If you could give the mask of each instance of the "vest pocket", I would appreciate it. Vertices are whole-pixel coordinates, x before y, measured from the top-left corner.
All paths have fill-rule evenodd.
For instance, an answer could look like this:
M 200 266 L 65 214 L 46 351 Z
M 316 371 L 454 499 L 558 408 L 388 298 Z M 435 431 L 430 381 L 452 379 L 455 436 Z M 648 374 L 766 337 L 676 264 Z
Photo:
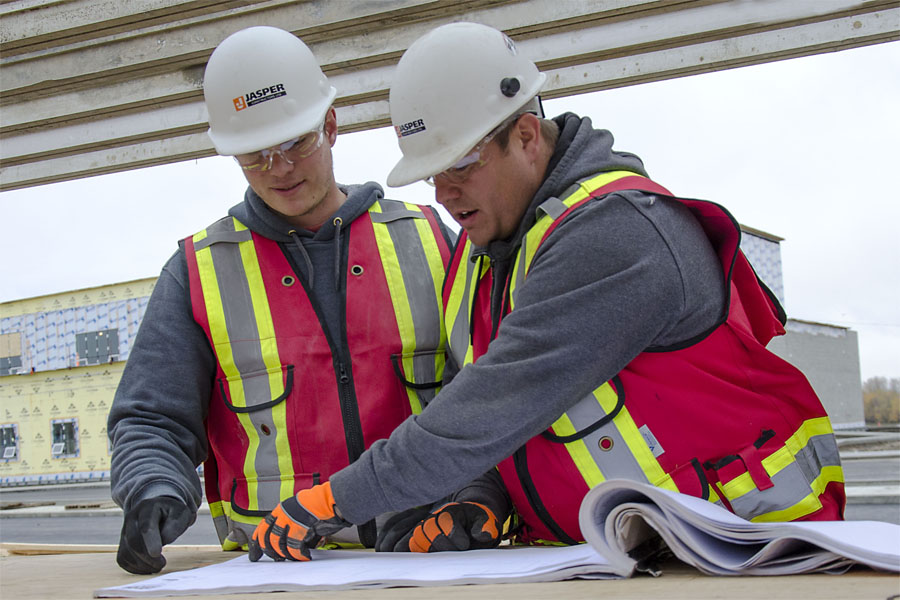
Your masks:
M 421 406 L 427 405 L 434 397 L 442 384 L 442 376 L 445 358 L 445 352 L 441 350 L 426 350 L 409 353 L 396 353 L 389 356 L 395 375 L 406 390 L 414 390 Z M 414 407 L 413 412 L 418 412 Z M 441 372 L 441 378 L 437 374 Z
M 437 378 L 438 360 L 442 366 L 444 351 L 421 351 L 410 353 L 399 353 L 391 354 L 390 358 L 395 374 L 407 388 L 418 390 L 432 390 L 441 387 L 441 380 Z M 408 375 L 409 370 L 403 366 L 411 363 L 413 366 L 412 373 Z
M 236 413 L 249 413 L 270 408 L 284 401 L 290 394 L 293 384 L 293 373 L 294 365 L 289 364 L 280 367 L 247 373 L 243 373 L 236 377 L 218 378 L 217 383 L 224 402 L 228 409 Z M 273 386 L 273 376 L 277 377 L 280 373 L 281 387 Z
M 244 516 L 259 517 L 264 517 L 289 495 L 283 497 L 282 482 L 287 481 L 293 481 L 293 486 L 290 495 L 294 495 L 300 490 L 309 488 L 321 482 L 319 472 L 312 473 L 300 473 L 289 476 L 263 476 L 252 478 L 233 478 L 230 498 L 231 508 L 236 513 Z M 254 494 L 257 499 L 258 509 L 249 509 L 249 495 Z
M 810 487 L 810 479 L 803 471 L 788 447 L 777 440 L 774 430 L 762 430 L 759 438 L 734 454 L 728 455 L 714 462 L 705 462 L 704 467 L 718 478 L 716 486 L 735 514 L 749 520 L 793 520 L 787 516 L 779 514 L 803 502 L 805 512 L 812 512 L 822 506 Z
M 660 481 L 652 482 L 654 486 L 667 487 L 665 484 L 669 479 L 679 492 L 685 494 L 706 500 L 710 500 L 710 485 L 703 468 L 698 459 L 694 458 L 689 462 L 676 467 L 671 473 L 665 475 Z

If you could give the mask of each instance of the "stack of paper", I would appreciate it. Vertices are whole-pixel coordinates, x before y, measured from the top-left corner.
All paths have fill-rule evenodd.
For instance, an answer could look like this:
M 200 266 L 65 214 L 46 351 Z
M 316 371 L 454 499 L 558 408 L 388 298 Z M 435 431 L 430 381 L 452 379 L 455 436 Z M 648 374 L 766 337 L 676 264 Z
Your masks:
M 580 507 L 579 522 L 587 544 L 568 547 L 521 547 L 426 554 L 314 550 L 312 562 L 274 562 L 266 558 L 254 564 L 244 555 L 227 562 L 188 571 L 170 573 L 131 584 L 96 591 L 96 597 L 124 597 L 219 594 L 253 592 L 358 589 L 403 586 L 440 586 L 485 583 L 556 581 L 575 578 L 627 578 L 640 569 L 659 575 L 655 562 L 662 550 L 710 575 L 782 575 L 822 571 L 840 572 L 855 564 L 900 573 L 900 525 L 871 521 L 752 523 L 706 501 L 632 481 L 610 480 L 589 491 Z
M 651 545 L 657 535 L 677 558 L 707 574 L 716 575 L 783 575 L 822 571 L 841 572 L 856 563 L 888 571 L 900 571 L 900 525 L 874 521 L 815 521 L 760 523 L 750 522 L 704 500 L 628 480 L 610 480 L 592 489 L 583 500 L 579 515 L 580 525 L 586 540 L 611 562 L 617 571 L 633 570 L 638 564 L 630 555 L 643 546 Z

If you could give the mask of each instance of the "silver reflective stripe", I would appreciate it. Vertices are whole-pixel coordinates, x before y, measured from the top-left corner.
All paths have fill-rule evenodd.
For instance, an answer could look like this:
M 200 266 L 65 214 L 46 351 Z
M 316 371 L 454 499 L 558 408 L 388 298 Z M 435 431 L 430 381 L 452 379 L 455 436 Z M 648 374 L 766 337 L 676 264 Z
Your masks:
M 223 243 L 210 246 L 234 363 L 243 380 L 234 384 L 243 386 L 245 400 L 248 407 L 268 402 L 273 399 L 262 351 L 249 285 L 241 256 L 239 244 Z M 277 430 L 272 422 L 270 411 L 265 411 L 245 413 L 257 431 L 261 431 L 263 423 L 272 431 L 271 435 L 258 435 L 259 445 L 253 461 L 257 473 L 278 473 L 278 459 L 276 445 L 277 436 L 287 434 Z M 257 502 L 260 509 L 270 510 L 280 502 L 280 477 L 276 476 L 273 481 L 258 480 Z M 221 233 L 229 230 L 234 233 L 233 219 L 225 219 L 214 224 L 207 233 L 222 237 Z
M 381 205 L 384 212 L 380 213 L 370 213 L 373 222 L 378 223 L 389 223 L 397 220 L 411 218 L 422 219 L 426 218 L 424 214 L 417 211 L 409 210 L 398 201 L 382 200 Z
M 224 544 L 229 532 L 229 520 L 224 514 L 213 518 L 214 525 L 220 544 Z
M 794 461 L 770 478 L 774 486 L 765 490 L 753 489 L 737 498 L 729 500 L 736 514 L 748 520 L 763 514 L 788 508 L 795 505 L 812 493 L 810 485 L 797 463 Z
M 647 482 L 646 475 L 612 420 L 582 439 L 588 451 L 603 475 L 605 479 L 622 478 L 638 481 Z M 576 431 L 583 431 L 605 416 L 606 412 L 593 394 L 589 394 L 566 412 Z M 605 451 L 600 449 L 600 442 L 601 438 L 609 438 L 612 442 L 612 447 Z
M 435 283 L 429 264 L 426 251 L 413 218 L 425 218 L 422 213 L 411 211 L 405 208 L 396 209 L 403 206 L 399 201 L 380 201 L 382 209 L 390 209 L 389 215 L 401 215 L 385 222 L 397 257 L 405 288 L 415 331 L 415 346 L 417 350 L 438 348 L 441 343 L 441 314 L 442 308 L 435 292 Z M 436 381 L 434 354 L 423 355 L 413 358 L 416 381 L 425 383 Z M 434 397 L 434 390 L 417 390 L 422 401 L 426 403 Z M 380 214 L 369 212 L 374 217 Z
M 237 243 L 252 240 L 252 233 L 248 230 L 236 231 L 232 229 L 228 230 L 211 231 L 219 223 L 215 223 L 211 228 L 207 230 L 207 236 L 203 239 L 194 243 L 194 250 L 198 251 L 211 245 L 220 242 Z M 232 220 L 229 217 L 227 220 L 230 225 Z
M 536 209 L 543 212 L 552 219 L 555 220 L 561 216 L 567 210 L 567 206 L 558 198 L 554 197 L 550 197 L 539 205 Z
M 795 458 L 810 485 L 820 474 L 823 466 L 840 466 L 841 462 L 838 449 L 834 435 L 829 433 L 810 437 L 806 445 L 796 454 Z
M 241 545 L 247 544 L 252 537 L 252 535 L 255 530 L 255 525 L 245 523 L 231 520 L 231 529 L 228 536 L 229 540 L 238 544 Z
M 478 270 L 477 265 L 473 265 L 471 254 L 473 246 L 468 242 L 470 246 L 468 253 L 462 257 L 457 273 L 457 278 L 461 269 L 466 280 L 463 290 L 463 295 L 460 301 L 459 312 L 453 322 L 448 341 L 451 353 L 460 369 L 463 367 L 469 344 L 469 311 L 471 302 L 470 295 L 473 284 L 472 277 Z
M 567 199 L 574 194 L 581 188 L 583 183 L 593 179 L 594 176 L 589 176 L 569 186 L 559 197 Z
M 806 445 L 796 455 L 793 462 L 771 477 L 774 487 L 764 490 L 755 489 L 731 501 L 736 513 L 748 519 L 769 512 L 784 510 L 798 503 L 812 492 L 811 485 L 819 476 L 823 467 L 841 465 L 834 434 L 822 434 L 810 437 Z

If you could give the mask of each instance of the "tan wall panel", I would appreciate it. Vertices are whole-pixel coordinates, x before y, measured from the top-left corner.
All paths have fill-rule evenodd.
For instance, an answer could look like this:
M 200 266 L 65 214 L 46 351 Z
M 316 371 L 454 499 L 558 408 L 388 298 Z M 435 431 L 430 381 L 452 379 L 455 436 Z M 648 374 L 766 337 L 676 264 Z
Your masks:
M 115 363 L 108 365 L 95 366 L 0 378 L 0 425 L 13 424 L 18 425 L 19 441 L 18 457 L 14 460 L 0 459 L 0 482 L 9 483 L 9 479 L 28 478 L 33 480 L 52 481 L 53 477 L 85 479 L 97 479 L 110 469 L 110 456 L 108 450 L 106 424 L 109 409 L 125 363 Z M 78 434 L 78 457 L 56 458 L 51 454 L 53 421 L 77 418 Z

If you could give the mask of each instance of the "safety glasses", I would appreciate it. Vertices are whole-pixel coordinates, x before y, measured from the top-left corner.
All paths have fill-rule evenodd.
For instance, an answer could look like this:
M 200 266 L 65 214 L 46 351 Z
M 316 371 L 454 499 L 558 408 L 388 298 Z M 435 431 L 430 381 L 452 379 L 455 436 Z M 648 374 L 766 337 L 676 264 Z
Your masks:
M 514 123 L 524 113 L 517 113 L 504 120 L 477 144 L 469 153 L 448 169 L 427 178 L 425 182 L 432 186 L 436 186 L 436 180 L 441 179 L 453 184 L 460 184 L 464 182 L 476 171 L 487 163 L 487 159 L 482 157 L 482 153 L 486 146 L 502 131 Z
M 243 170 L 250 171 L 266 171 L 272 168 L 273 161 L 276 154 L 289 164 L 293 164 L 298 161 L 311 155 L 321 146 L 324 139 L 324 120 L 317 129 L 273 147 L 251 153 L 235 155 L 234 158 Z

